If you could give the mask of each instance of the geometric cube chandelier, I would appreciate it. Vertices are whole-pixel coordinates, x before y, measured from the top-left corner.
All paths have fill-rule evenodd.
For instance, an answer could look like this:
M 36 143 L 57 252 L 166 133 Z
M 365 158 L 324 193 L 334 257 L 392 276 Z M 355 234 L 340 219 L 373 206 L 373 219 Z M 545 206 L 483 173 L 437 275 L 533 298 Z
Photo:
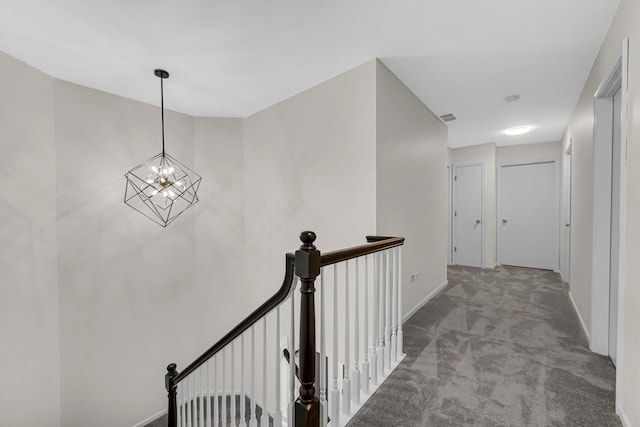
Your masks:
M 124 202 L 153 221 L 164 227 L 172 222 L 187 209 L 198 202 L 197 192 L 202 178 L 192 170 L 165 152 L 164 110 L 163 93 L 163 80 L 169 77 L 169 72 L 157 68 L 154 72 L 161 82 L 162 149 L 161 153 L 128 171 L 125 175 L 127 181 Z

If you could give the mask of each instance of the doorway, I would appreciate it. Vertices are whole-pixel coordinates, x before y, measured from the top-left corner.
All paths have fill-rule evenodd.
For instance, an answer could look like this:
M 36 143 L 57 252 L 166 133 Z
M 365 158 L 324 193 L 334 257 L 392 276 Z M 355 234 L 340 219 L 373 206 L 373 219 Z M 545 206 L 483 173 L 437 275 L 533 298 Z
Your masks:
M 560 270 L 561 277 L 564 282 L 570 283 L 570 272 L 571 224 L 571 200 L 572 178 L 572 158 L 571 154 L 572 146 L 572 139 L 570 139 L 568 146 L 563 154 L 562 169 L 562 216 L 560 229 L 561 235 Z
M 594 352 L 609 356 L 615 365 L 619 365 L 619 348 L 618 337 L 621 332 L 619 305 L 624 288 L 621 250 L 624 246 L 624 231 L 625 223 L 624 212 L 626 180 L 625 162 L 626 154 L 626 76 L 629 41 L 625 40 L 619 53 L 602 82 L 595 95 L 593 170 L 593 220 L 591 306 L 591 348 Z M 622 375 L 618 369 L 617 375 Z
M 498 214 L 498 264 L 552 270 L 558 270 L 558 192 L 559 186 L 557 160 L 501 165 L 499 171 Z
M 460 265 L 482 267 L 483 223 L 483 164 L 456 166 L 454 174 L 454 233 L 455 237 L 454 246 L 454 263 Z

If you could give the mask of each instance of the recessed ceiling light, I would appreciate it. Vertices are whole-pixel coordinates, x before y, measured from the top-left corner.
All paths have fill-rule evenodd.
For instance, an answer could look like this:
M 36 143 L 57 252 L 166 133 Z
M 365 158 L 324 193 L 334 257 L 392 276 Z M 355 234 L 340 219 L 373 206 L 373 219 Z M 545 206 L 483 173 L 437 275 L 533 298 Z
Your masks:
M 504 131 L 504 133 L 511 136 L 515 136 L 525 134 L 531 131 L 532 127 L 530 126 L 516 126 L 518 127 L 513 127 L 508 129 Z

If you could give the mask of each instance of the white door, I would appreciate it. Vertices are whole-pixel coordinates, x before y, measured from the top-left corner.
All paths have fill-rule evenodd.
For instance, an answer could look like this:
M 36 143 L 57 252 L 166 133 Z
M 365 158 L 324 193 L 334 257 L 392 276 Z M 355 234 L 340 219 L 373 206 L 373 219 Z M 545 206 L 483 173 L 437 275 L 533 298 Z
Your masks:
M 482 206 L 483 190 L 482 165 L 471 165 L 469 166 L 456 166 L 454 179 L 455 189 L 454 214 L 455 232 L 454 258 L 456 264 L 469 266 L 482 267 Z
M 511 165 L 501 165 L 500 170 L 499 209 L 499 232 L 498 251 L 500 264 L 554 270 L 558 268 L 559 255 L 558 244 L 558 194 L 559 186 L 556 161 Z
M 560 269 L 562 278 L 566 283 L 570 282 L 570 253 L 571 231 L 571 179 L 572 159 L 571 152 L 572 144 L 571 141 L 567 150 L 564 154 L 563 175 L 563 198 L 562 205 L 563 215 L 560 229 L 563 237 L 560 264 Z
M 621 143 L 621 92 L 619 89 L 613 98 L 613 129 L 612 152 L 611 220 L 610 269 L 609 306 L 609 355 L 615 366 L 617 363 L 617 329 L 619 272 L 618 267 L 619 263 L 620 235 L 620 183 L 621 179 L 620 175 Z

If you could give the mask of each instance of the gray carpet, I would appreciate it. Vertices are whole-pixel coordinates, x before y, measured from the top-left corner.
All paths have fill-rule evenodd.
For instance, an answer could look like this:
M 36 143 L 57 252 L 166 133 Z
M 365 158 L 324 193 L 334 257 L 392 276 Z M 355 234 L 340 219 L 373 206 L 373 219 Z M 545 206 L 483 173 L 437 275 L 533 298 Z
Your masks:
M 351 421 L 348 427 L 434 426 L 620 426 L 614 411 L 615 368 L 609 359 L 590 352 L 569 298 L 566 286 L 554 272 L 505 266 L 494 271 L 467 267 L 450 267 L 448 273 L 449 284 L 446 289 L 408 320 L 404 326 L 406 358 Z

